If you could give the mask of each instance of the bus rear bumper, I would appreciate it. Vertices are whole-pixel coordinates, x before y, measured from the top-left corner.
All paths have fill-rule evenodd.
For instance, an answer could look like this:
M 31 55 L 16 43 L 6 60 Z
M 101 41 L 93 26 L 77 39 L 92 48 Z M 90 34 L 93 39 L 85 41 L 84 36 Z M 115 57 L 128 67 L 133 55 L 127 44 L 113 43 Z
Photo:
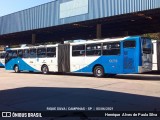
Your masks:
M 152 67 L 150 68 L 151 67 L 138 66 L 138 73 L 141 73 L 148 72 L 152 71 Z

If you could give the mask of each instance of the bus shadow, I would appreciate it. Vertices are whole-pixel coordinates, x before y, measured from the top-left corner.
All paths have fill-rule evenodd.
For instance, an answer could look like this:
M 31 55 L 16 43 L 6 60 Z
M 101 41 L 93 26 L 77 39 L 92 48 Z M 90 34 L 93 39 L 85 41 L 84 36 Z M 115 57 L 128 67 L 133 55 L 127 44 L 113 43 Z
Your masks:
M 150 71 L 152 72 L 147 72 L 141 74 L 151 74 L 156 75 L 160 75 L 160 71 Z
M 160 75 L 158 76 L 148 76 L 148 73 L 147 75 L 145 74 L 137 74 L 133 75 L 117 75 L 114 77 L 112 78 L 119 79 L 125 79 L 136 80 L 140 80 L 153 81 L 160 81 Z
M 79 73 L 66 73 L 54 72 L 50 72 L 47 74 L 44 75 L 60 75 L 71 76 L 75 76 L 88 77 L 94 77 L 94 75 L 93 74 Z M 39 72 L 26 72 L 25 71 L 18 73 L 12 72 L 10 73 L 17 74 L 39 74 L 43 75 L 43 73 Z
M 119 79 L 123 79 L 138 80 L 145 80 L 156 81 L 160 81 L 160 74 L 158 74 L 156 73 L 158 72 L 154 72 L 157 74 L 150 74 L 153 72 L 149 72 L 151 73 L 136 74 L 122 74 L 121 76 L 121 74 L 113 76 L 107 76 L 107 75 L 102 78 L 104 78 L 108 79 L 107 78 Z M 51 72 L 45 75 L 57 75 L 62 76 L 60 75 L 71 76 L 86 77 L 94 77 L 94 76 L 93 74 L 79 73 L 63 73 L 55 72 Z M 40 72 L 21 72 L 16 74 L 41 74 L 42 76 L 42 73 Z M 15 74 L 17 73 L 14 72 L 10 72 Z M 155 75 L 157 76 L 152 76 Z
M 23 87 L 25 88 L 20 88 L 5 90 L 1 90 L 0 93 L 0 111 L 45 111 L 49 109 L 49 107 L 82 107 L 80 108 L 85 107 L 86 110 L 88 107 L 92 107 L 92 110 L 96 110 L 96 107 L 106 107 L 104 108 L 111 107 L 107 109 L 110 111 L 160 111 L 160 99 L 159 97 L 155 97 L 139 95 L 126 93 L 116 92 L 104 90 L 100 90 L 88 88 L 67 88 L 45 87 Z

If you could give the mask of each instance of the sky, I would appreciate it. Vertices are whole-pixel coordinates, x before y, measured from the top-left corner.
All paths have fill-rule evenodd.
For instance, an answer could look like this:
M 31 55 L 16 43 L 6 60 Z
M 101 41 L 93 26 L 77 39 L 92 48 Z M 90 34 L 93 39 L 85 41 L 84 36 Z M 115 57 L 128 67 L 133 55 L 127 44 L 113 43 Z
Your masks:
M 54 1 L 56 0 L 0 0 L 0 16 L 2 16 L 12 13 L 26 9 L 32 7 L 43 4 L 49 2 Z

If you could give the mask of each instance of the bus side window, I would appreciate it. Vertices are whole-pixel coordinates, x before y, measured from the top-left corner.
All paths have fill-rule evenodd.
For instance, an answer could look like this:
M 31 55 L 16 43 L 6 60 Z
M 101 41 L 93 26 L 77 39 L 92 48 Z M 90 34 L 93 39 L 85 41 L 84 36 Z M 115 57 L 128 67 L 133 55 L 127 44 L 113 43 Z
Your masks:
M 85 45 L 74 45 L 76 46 L 72 46 L 72 56 L 85 56 Z
M 89 56 L 100 56 L 101 54 L 101 50 L 102 52 L 101 47 L 102 49 L 101 45 L 102 44 L 88 44 L 86 47 L 86 55 Z
M 136 41 L 134 40 L 128 40 L 123 42 L 123 47 L 126 48 L 135 48 L 136 46 Z
M 29 58 L 29 49 L 24 49 L 23 56 L 23 58 Z
M 47 57 L 50 57 L 48 58 L 52 57 L 56 57 L 56 48 L 54 47 L 50 47 L 48 48 L 47 49 Z
M 120 55 L 120 42 L 114 42 L 112 43 L 103 43 L 103 55 Z
M 46 57 L 46 48 L 38 48 L 37 51 L 37 56 L 38 58 L 42 58 Z
M 18 50 L 18 57 L 22 58 L 23 56 L 23 50 Z
M 16 58 L 17 56 L 17 52 L 18 51 L 14 50 L 12 52 L 12 58 Z
M 30 58 L 36 58 L 36 49 L 30 49 Z
M 6 57 L 7 59 L 11 59 L 12 57 L 12 51 L 10 50 L 6 52 Z
M 5 63 L 9 61 L 12 57 L 12 54 L 9 53 L 13 53 L 11 52 L 13 51 L 9 50 L 7 52 L 6 50 L 5 59 Z M 11 56 L 10 57 L 10 55 L 11 55 Z

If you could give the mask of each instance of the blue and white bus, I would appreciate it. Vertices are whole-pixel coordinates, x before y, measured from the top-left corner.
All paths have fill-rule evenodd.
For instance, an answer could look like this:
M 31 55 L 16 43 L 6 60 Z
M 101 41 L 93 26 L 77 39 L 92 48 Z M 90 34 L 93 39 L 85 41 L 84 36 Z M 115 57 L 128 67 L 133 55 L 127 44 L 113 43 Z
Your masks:
M 97 77 L 102 77 L 105 75 L 126 74 L 147 72 L 152 70 L 152 43 L 149 38 L 145 38 L 138 36 L 134 36 L 132 37 L 128 37 L 112 39 L 94 40 L 83 42 L 78 43 L 60 44 L 52 45 L 38 46 L 19 48 L 12 48 L 6 51 L 6 60 L 5 58 L 6 66 L 5 64 L 6 70 L 14 70 L 15 72 L 26 71 L 34 72 L 35 71 L 40 71 L 45 74 L 49 72 L 64 72 L 87 73 L 93 73 Z
M 4 67 L 5 65 L 5 51 L 0 51 L 0 67 Z

